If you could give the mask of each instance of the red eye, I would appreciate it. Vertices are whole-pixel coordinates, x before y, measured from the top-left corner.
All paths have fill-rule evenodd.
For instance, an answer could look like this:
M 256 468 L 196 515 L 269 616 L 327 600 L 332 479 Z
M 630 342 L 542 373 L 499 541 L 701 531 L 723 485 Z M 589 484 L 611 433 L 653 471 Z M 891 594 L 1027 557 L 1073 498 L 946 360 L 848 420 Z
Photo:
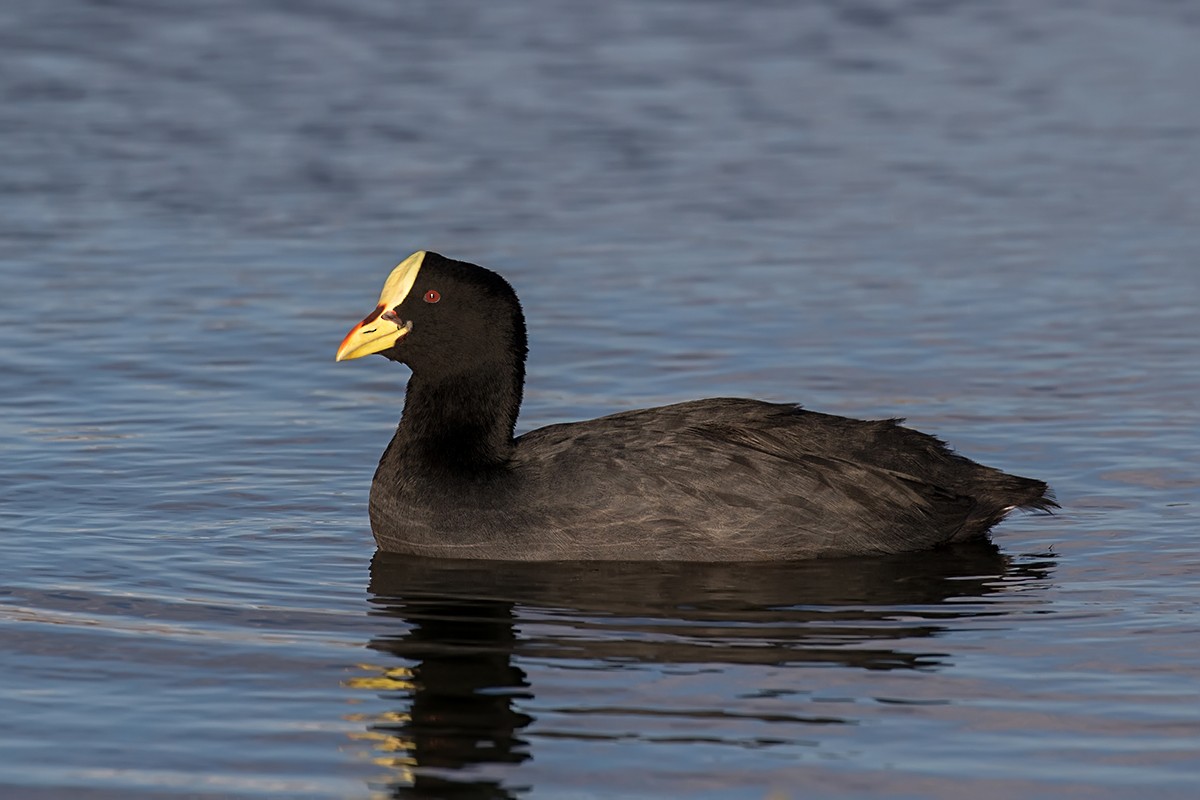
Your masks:
M 426 292 L 424 296 L 424 301 L 431 304 L 436 303 L 440 300 L 440 293 L 436 290 L 431 289 Z

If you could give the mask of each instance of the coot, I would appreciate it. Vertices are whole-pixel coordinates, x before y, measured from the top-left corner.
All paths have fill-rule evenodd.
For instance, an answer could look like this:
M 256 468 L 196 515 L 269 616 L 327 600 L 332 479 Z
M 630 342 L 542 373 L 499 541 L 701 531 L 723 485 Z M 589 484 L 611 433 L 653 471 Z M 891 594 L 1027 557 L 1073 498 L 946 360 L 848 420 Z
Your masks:
M 1047 511 L 1056 507 L 1045 483 L 985 467 L 950 451 L 939 439 L 901 426 L 899 420 L 863 421 L 807 411 L 795 405 L 731 398 L 707 399 L 615 414 L 588 421 L 553 425 L 513 437 L 524 384 L 527 344 L 524 317 L 516 294 L 502 276 L 481 267 L 422 250 L 400 263 L 387 278 L 376 309 L 349 332 L 336 352 L 339 361 L 377 353 L 411 368 L 402 419 L 375 472 L 368 509 L 376 542 L 383 551 L 470 559 L 755 561 L 867 555 L 919 550 L 982 536 L 1014 508 Z

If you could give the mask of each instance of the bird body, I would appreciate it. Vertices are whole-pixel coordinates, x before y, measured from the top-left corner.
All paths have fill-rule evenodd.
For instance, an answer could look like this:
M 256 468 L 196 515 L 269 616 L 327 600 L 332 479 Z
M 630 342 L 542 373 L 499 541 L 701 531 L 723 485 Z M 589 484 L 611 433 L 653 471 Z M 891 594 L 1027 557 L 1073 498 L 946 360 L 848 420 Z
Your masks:
M 981 536 L 1014 508 L 1046 510 L 1055 507 L 1043 482 L 1009 475 L 957 455 L 936 438 L 901 426 L 898 420 L 862 421 L 803 410 L 795 405 L 729 398 L 699 400 L 546 427 L 513 437 L 524 381 L 525 327 L 518 300 L 506 282 L 490 270 L 420 252 L 396 268 L 375 311 L 344 339 L 338 359 L 378 352 L 412 367 L 402 420 L 376 471 L 370 495 L 370 520 L 377 544 L 383 551 L 471 559 L 753 561 L 893 553 L 924 549 Z

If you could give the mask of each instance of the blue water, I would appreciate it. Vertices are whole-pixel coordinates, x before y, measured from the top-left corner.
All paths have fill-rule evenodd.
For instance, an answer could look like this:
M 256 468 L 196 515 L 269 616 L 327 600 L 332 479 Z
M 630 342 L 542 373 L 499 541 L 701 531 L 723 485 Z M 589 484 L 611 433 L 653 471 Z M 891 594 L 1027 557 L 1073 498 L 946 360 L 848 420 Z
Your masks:
M 441 797 L 806 798 L 1191 797 L 1200 774 L 1200 548 L 1197 537 L 1200 368 L 1200 103 L 1200 16 L 1186 3 L 754 3 L 556 4 L 215 2 L 192 6 L 70 0 L 0 9 L 0 565 L 0 796 L 7 798 Z M 429 248 L 502 271 L 521 295 L 531 326 L 529 381 L 520 429 L 699 396 L 755 396 L 863 418 L 901 416 L 980 461 L 1051 482 L 1064 508 L 1056 517 L 1013 517 L 984 545 L 945 555 L 783 565 L 476 565 L 374 557 L 365 504 L 372 471 L 399 415 L 407 371 L 379 358 L 334 364 L 336 343 L 371 308 L 386 272 L 411 251 Z

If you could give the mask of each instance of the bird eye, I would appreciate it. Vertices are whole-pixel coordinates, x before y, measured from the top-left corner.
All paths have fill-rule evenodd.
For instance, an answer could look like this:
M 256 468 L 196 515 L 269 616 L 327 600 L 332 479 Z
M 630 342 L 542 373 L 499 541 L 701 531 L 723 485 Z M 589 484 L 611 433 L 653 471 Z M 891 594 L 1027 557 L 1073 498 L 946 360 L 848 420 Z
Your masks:
M 440 293 L 436 290 L 431 289 L 426 292 L 424 296 L 424 301 L 431 304 L 436 303 L 440 300 Z

